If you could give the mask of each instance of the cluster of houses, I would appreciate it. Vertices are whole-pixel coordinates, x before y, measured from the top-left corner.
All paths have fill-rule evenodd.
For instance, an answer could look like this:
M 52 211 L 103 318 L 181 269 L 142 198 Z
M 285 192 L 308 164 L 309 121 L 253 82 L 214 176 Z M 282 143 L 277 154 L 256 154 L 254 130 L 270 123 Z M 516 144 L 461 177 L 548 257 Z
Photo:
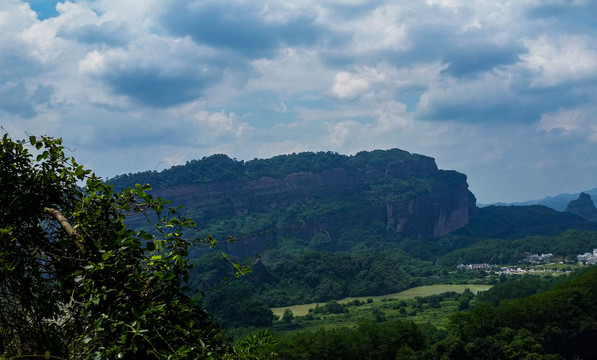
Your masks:
M 577 261 L 580 263 L 588 264 L 593 265 L 597 264 L 597 248 L 595 248 L 592 253 L 590 252 L 589 252 L 582 254 L 577 255 Z
M 528 256 L 521 260 L 521 263 L 536 264 L 559 263 L 564 262 L 564 258 L 555 257 L 550 252 L 545 254 L 533 254 Z M 498 265 L 485 263 L 479 263 L 475 264 L 467 264 L 469 265 L 461 264 L 456 267 L 462 271 L 477 270 L 488 271 L 493 270 L 499 267 Z M 577 255 L 577 262 L 587 265 L 593 265 L 597 264 L 597 247 L 591 252 Z M 512 267 L 505 268 L 500 266 L 500 271 L 511 273 L 524 271 L 518 268 Z
M 482 263 L 478 264 L 472 264 L 464 265 L 466 264 L 461 264 L 457 266 L 458 269 L 463 271 L 474 270 L 479 270 L 488 271 L 493 269 L 497 267 L 497 265 L 494 265 L 485 263 Z
M 554 259 L 554 257 L 552 253 L 549 253 L 545 254 L 533 254 L 528 256 L 521 260 L 521 263 L 539 264 L 555 262 L 563 261 L 565 259 Z
M 477 270 L 489 271 L 492 270 L 499 274 L 518 274 L 527 272 L 528 271 L 517 267 L 501 267 L 497 265 L 484 263 L 479 264 L 467 264 L 469 265 L 462 264 L 458 265 L 458 269 L 462 271 Z

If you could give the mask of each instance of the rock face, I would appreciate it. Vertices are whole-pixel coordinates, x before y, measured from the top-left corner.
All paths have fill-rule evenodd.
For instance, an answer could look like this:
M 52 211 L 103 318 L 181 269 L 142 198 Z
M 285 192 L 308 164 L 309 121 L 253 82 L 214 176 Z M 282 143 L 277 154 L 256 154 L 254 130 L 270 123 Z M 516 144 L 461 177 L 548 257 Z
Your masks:
M 387 201 L 387 214 L 388 224 L 395 225 L 396 231 L 408 235 L 415 235 L 425 237 L 440 237 L 450 233 L 468 224 L 470 217 L 475 210 L 475 198 L 468 190 L 468 185 L 464 183 L 441 194 L 422 194 L 411 199 L 398 202 Z
M 155 192 L 176 204 L 183 205 L 192 217 L 201 221 L 269 211 L 284 208 L 298 201 L 309 202 L 360 196 L 371 203 L 371 211 L 386 215 L 380 220 L 400 234 L 427 238 L 445 235 L 468 224 L 470 217 L 476 208 L 475 198 L 469 190 L 465 175 L 452 171 L 439 170 L 433 158 L 417 155 L 401 156 L 395 159 L 388 155 L 384 161 L 362 162 L 349 166 L 342 163 L 320 171 L 294 171 L 280 177 L 264 176 L 254 179 L 240 178 L 194 183 L 192 178 L 176 185 L 155 187 Z M 319 224 L 325 224 L 327 219 L 319 219 Z M 344 157 L 350 160 L 354 157 Z
M 393 196 L 388 196 L 384 199 L 386 203 L 388 225 L 395 226 L 396 232 L 411 236 L 428 237 L 439 237 L 450 233 L 468 224 L 471 217 L 476 209 L 476 200 L 473 194 L 469 191 L 465 175 L 455 172 L 439 170 L 426 176 L 440 182 L 441 186 L 436 186 L 416 194 L 401 196 L 402 200 L 395 201 Z
M 566 212 L 570 212 L 579 215 L 584 218 L 595 221 L 597 220 L 597 209 L 594 204 L 592 200 L 590 195 L 586 193 L 581 193 L 578 199 L 571 201 L 566 208 Z

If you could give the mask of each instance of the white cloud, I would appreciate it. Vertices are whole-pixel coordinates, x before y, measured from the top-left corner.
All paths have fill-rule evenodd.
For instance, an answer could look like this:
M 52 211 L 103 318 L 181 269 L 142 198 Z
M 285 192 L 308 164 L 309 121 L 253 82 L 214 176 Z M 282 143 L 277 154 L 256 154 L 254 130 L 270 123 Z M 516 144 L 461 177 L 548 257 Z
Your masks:
M 588 139 L 593 142 L 597 143 L 597 126 L 591 126 L 591 132 Z
M 445 66 L 439 63 L 423 64 L 417 64 L 411 67 L 395 67 L 387 63 L 383 62 L 373 67 L 363 67 L 355 69 L 351 72 L 345 71 L 341 71 L 334 76 L 333 83 L 328 92 L 333 97 L 343 100 L 353 100 L 358 99 L 366 103 L 371 104 L 389 101 L 402 92 L 406 92 L 415 89 L 422 89 L 431 85 L 437 80 L 440 73 Z
M 529 54 L 522 57 L 528 68 L 535 72 L 536 76 L 531 83 L 533 87 L 547 87 L 554 86 L 571 81 L 585 80 L 588 78 L 593 78 L 597 76 L 597 51 L 589 46 L 589 42 L 595 42 L 578 36 L 562 36 L 554 39 L 543 36 L 537 39 L 524 41 L 529 50 Z
M 102 51 L 95 50 L 87 54 L 85 58 L 79 63 L 79 69 L 84 75 L 88 75 L 104 84 L 116 94 L 126 96 L 131 99 L 134 103 L 157 107 L 168 107 L 196 100 L 201 96 L 202 91 L 221 76 L 221 71 L 218 67 L 210 58 L 210 53 L 202 49 L 187 38 L 177 39 L 149 35 L 138 39 L 126 48 L 113 48 Z
M 426 0 L 425 3 L 430 6 L 435 6 L 446 7 L 451 9 L 455 9 L 463 6 L 465 4 L 461 1 L 455 0 Z
M 249 124 L 236 120 L 236 113 L 227 113 L 223 111 L 213 113 L 203 110 L 198 112 L 195 116 L 196 121 L 202 126 L 208 128 L 213 133 L 219 134 L 224 133 L 228 133 L 232 134 L 236 137 L 241 137 L 249 131 L 253 129 Z M 200 135 L 204 137 L 204 134 Z
M 299 118 L 307 122 L 315 122 L 325 120 L 336 120 L 350 118 L 366 117 L 371 115 L 371 109 L 362 106 L 346 105 L 341 105 L 331 109 L 309 108 L 299 107 L 295 109 Z
M 358 77 L 354 76 L 347 72 L 340 72 L 334 76 L 334 84 L 331 89 L 331 93 L 335 96 L 340 99 L 354 99 L 362 95 L 362 94 L 370 89 L 370 84 L 368 80 L 362 77 Z
M 397 5 L 380 5 L 380 6 L 354 20 L 335 23 L 330 23 L 331 27 L 344 32 L 350 32 L 353 36 L 353 40 L 351 44 L 352 49 L 356 54 L 363 55 L 374 52 L 383 50 L 402 51 L 409 49 L 412 44 L 409 38 L 408 25 L 415 19 L 409 19 L 410 7 Z
M 350 120 L 346 120 L 328 125 L 329 138 L 329 142 L 332 147 L 340 147 L 344 146 L 347 141 L 353 136 L 353 132 L 360 127 L 358 123 Z
M 431 63 L 420 63 L 405 67 L 396 68 L 392 70 L 384 69 L 383 73 L 390 74 L 387 78 L 389 84 L 394 86 L 398 90 L 402 90 L 412 88 L 422 88 L 430 86 L 439 80 L 441 71 L 445 69 L 446 65 L 439 62 L 433 62 Z
M 285 102 L 279 102 L 281 103 L 271 105 L 271 108 L 275 111 L 281 113 L 286 113 L 288 112 L 288 108 Z
M 555 112 L 550 113 L 546 113 L 542 115 L 538 125 L 541 130 L 550 131 L 555 130 L 559 130 L 570 131 L 578 129 L 578 119 L 581 112 L 577 109 L 572 110 L 563 110 Z
M 352 6 L 356 6 L 365 4 L 373 2 L 375 0 L 327 0 L 328 3 L 343 5 Z
M 408 112 L 405 104 L 394 101 L 385 103 L 375 111 L 375 116 L 376 116 L 381 130 L 387 130 L 397 128 L 409 128 L 414 125 L 413 114 Z
M 36 14 L 32 11 L 27 3 L 22 3 L 16 0 L 4 0 L 3 4 L 0 7 L 0 33 L 5 34 L 9 32 L 18 32 L 31 26 L 37 22 Z
M 104 21 L 108 21 L 125 22 L 129 24 L 139 31 L 146 31 L 153 27 L 157 26 L 153 16 L 162 11 L 162 7 L 168 2 L 161 0 L 102 0 L 93 2 L 85 2 L 99 13 L 101 13 Z
M 248 80 L 247 87 L 248 90 L 273 90 L 288 93 L 297 93 L 307 91 L 318 91 L 324 88 L 327 84 L 332 75 L 332 71 L 326 68 L 315 51 L 311 50 L 296 48 L 284 48 L 277 52 L 276 57 L 256 59 L 250 62 L 252 68 L 256 71 L 256 75 Z
M 0 74 L 8 77 L 19 76 L 27 76 L 27 74 L 38 73 L 43 64 L 40 60 L 39 51 L 35 47 L 31 40 L 31 35 L 27 32 L 38 23 L 33 12 L 27 4 L 21 4 L 17 1 L 10 1 L 2 7 L 0 7 L 0 50 Z
M 96 50 L 95 50 L 88 53 L 84 59 L 79 62 L 79 69 L 83 74 L 98 75 L 103 74 L 106 70 L 106 60 L 105 55 Z
M 471 122 L 483 122 L 500 118 L 504 121 L 511 121 L 516 119 L 503 118 L 504 113 L 508 113 L 508 106 L 515 107 L 518 111 L 519 103 L 525 99 L 516 99 L 516 95 L 511 88 L 512 80 L 509 74 L 504 72 L 498 72 L 471 79 L 461 79 L 445 78 L 431 84 L 422 96 L 417 109 L 417 113 L 420 118 L 437 119 L 447 119 Z

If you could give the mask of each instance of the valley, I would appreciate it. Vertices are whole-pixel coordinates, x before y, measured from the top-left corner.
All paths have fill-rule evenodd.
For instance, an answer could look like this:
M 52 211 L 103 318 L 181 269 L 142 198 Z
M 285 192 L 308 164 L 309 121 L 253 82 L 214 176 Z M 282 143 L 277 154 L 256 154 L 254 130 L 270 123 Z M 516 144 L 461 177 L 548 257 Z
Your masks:
M 351 297 L 335 300 L 338 304 L 346 304 L 355 303 L 355 300 L 362 303 L 385 302 L 391 301 L 413 299 L 419 297 L 424 297 L 442 294 L 448 292 L 463 293 L 467 288 L 474 294 L 489 289 L 493 285 L 467 284 L 462 284 L 458 285 L 436 285 L 418 286 L 401 292 L 384 295 L 365 297 Z M 320 305 L 320 303 L 313 303 L 309 304 L 296 305 L 285 307 L 271 308 L 275 316 L 282 317 L 284 311 L 288 309 L 296 316 L 302 316 L 307 315 L 309 311 Z
M 146 239 L 163 236 L 165 229 L 179 229 L 168 236 L 184 243 L 179 253 L 160 252 L 161 242 L 147 242 L 152 267 L 166 255 L 174 265 L 183 263 L 187 270 L 174 285 L 180 287 L 184 297 L 209 314 L 205 319 L 222 328 L 244 347 L 247 341 L 262 344 L 255 348 L 258 358 L 311 359 L 335 358 L 340 359 L 439 359 L 446 353 L 449 359 L 500 359 L 535 358 L 539 359 L 590 358 L 591 349 L 576 346 L 595 334 L 597 319 L 593 319 L 597 295 L 591 287 L 597 276 L 593 267 L 576 265 L 583 253 L 588 263 L 591 249 L 597 248 L 597 224 L 582 214 L 593 214 L 590 195 L 584 195 L 571 211 L 558 211 L 542 205 L 477 207 L 475 197 L 468 189 L 466 174 L 438 168 L 433 158 L 396 149 L 362 152 L 349 156 L 329 152 L 292 154 L 241 162 L 218 154 L 159 172 L 143 172 L 90 183 L 161 204 L 151 206 L 158 214 L 167 207 L 173 217 L 152 219 L 143 208 L 123 206 L 129 212 L 120 225 L 134 229 Z M 545 259 L 551 253 L 559 264 L 521 264 L 521 259 Z M 99 258 L 110 259 L 110 253 Z

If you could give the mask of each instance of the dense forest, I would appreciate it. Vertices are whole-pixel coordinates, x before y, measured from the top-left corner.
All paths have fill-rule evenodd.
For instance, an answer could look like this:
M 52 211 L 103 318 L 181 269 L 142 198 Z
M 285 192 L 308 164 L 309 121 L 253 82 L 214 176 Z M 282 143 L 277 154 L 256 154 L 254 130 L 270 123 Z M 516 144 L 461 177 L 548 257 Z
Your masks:
M 193 183 L 207 183 L 228 180 L 253 180 L 265 177 L 270 177 L 279 179 L 289 174 L 300 172 L 310 172 L 315 173 L 335 168 L 343 168 L 355 171 L 357 169 L 364 166 L 384 166 L 389 161 L 417 161 L 428 157 L 411 153 L 398 149 L 360 152 L 353 156 L 342 155 L 334 152 L 305 152 L 298 154 L 280 155 L 265 159 L 255 159 L 248 161 L 233 159 L 221 153 L 200 159 L 188 161 L 185 165 L 175 166 L 160 172 L 152 171 L 125 174 L 109 179 L 109 182 L 117 188 L 129 186 L 137 183 L 141 184 L 150 183 L 155 188 L 171 187 Z
M 496 212 L 494 208 L 481 208 L 468 226 L 457 232 L 438 239 L 421 239 L 398 236 L 390 231 L 381 222 L 360 222 L 364 217 L 348 222 L 337 221 L 347 228 L 334 231 L 319 232 L 313 231 L 283 231 L 258 235 L 270 245 L 264 247 L 253 273 L 235 281 L 251 289 L 253 296 L 267 306 L 280 306 L 304 303 L 319 302 L 351 296 L 378 295 L 400 291 L 417 285 L 458 281 L 467 276 L 456 271 L 457 264 L 487 263 L 505 266 L 519 264 L 523 258 L 531 254 L 551 253 L 572 262 L 576 262 L 576 255 L 597 248 L 597 231 L 576 229 L 594 229 L 596 225 L 574 215 L 557 212 L 546 207 L 532 206 L 521 208 L 505 208 L 511 212 Z M 192 287 L 204 289 L 234 277 L 230 269 L 217 260 L 218 255 L 198 253 L 194 263 Z M 241 228 L 247 223 L 256 234 L 280 224 L 273 221 L 256 221 L 263 217 L 240 217 L 244 221 L 225 220 L 221 228 L 235 229 L 235 224 Z M 524 222 L 515 220 L 519 217 L 527 217 L 529 228 L 524 231 Z M 486 222 L 486 213 L 493 215 L 495 220 L 493 224 Z M 527 232 L 539 235 L 517 237 Z M 542 218 L 548 218 L 551 222 L 541 223 Z M 503 222 L 517 225 L 504 227 Z M 246 241 L 256 241 L 252 236 Z M 254 228 L 258 224 L 262 224 L 262 228 Z M 232 257 L 238 262 L 244 259 Z

